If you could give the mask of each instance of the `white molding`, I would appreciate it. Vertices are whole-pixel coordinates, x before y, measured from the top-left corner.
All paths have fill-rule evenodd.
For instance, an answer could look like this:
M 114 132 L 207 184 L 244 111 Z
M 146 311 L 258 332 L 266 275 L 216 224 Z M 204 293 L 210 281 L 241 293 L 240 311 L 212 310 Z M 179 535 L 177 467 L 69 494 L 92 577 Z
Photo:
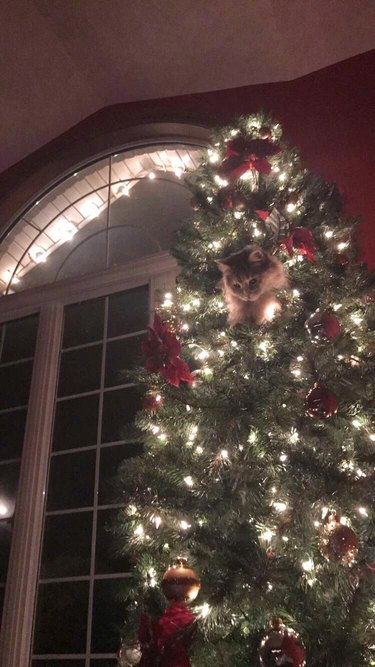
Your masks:
M 63 322 L 63 305 L 54 303 L 41 307 L 32 379 L 19 482 L 19 491 L 16 504 L 14 527 L 7 579 L 0 643 L 0 666 L 5 667 L 26 667 L 29 663 L 35 601 L 36 597 L 40 549 L 42 537 L 46 486 L 53 419 L 54 404 Z
M 27 290 L 0 298 L 0 323 L 23 317 L 39 311 L 41 304 L 45 305 L 58 302 L 66 305 L 95 298 L 141 285 L 144 282 L 149 282 L 162 274 L 178 275 L 178 266 L 176 261 L 168 252 L 164 251 L 126 264 L 99 272 L 77 277 Z

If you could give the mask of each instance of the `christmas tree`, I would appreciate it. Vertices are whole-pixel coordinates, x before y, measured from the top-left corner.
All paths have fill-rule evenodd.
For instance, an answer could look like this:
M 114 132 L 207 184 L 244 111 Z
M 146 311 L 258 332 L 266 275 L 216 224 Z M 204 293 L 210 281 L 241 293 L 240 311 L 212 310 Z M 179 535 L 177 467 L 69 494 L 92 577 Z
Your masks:
M 242 118 L 216 132 L 198 170 L 188 175 L 194 214 L 180 233 L 173 251 L 181 270 L 175 289 L 164 296 L 143 346 L 144 365 L 131 376 L 144 390 L 144 404 L 129 439 L 142 441 L 145 452 L 122 467 L 119 480 L 124 506 L 115 529 L 120 552 L 132 558 L 133 574 L 126 603 L 125 644 L 136 636 L 140 610 L 157 617 L 166 605 L 159 585 L 166 569 L 177 558 L 186 558 L 190 568 L 183 597 L 195 598 L 194 571 L 199 574 L 202 589 L 190 608 L 197 618 L 197 633 L 190 651 L 193 666 L 303 665 L 311 667 L 357 667 L 375 665 L 375 516 L 373 510 L 375 444 L 374 360 L 375 289 L 370 274 L 358 263 L 354 221 L 342 218 L 339 191 L 305 170 L 298 152 L 285 143 L 280 126 L 263 113 Z M 283 280 L 264 284 L 270 266 L 282 272 Z M 246 261 L 251 265 L 250 277 L 237 265 Z

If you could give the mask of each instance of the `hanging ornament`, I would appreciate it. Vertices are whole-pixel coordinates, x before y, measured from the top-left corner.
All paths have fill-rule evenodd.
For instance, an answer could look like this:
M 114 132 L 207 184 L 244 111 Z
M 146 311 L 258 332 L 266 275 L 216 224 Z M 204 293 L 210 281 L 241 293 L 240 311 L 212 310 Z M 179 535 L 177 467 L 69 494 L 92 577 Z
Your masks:
M 145 366 L 148 371 L 152 373 L 160 373 L 164 379 L 172 385 L 178 387 L 182 381 L 191 384 L 195 379 L 186 363 L 180 357 L 181 345 L 175 335 L 167 324 L 160 319 L 159 315 L 155 314 L 153 325 L 148 328 L 147 338 L 142 341 L 142 350 L 145 360 Z
M 163 575 L 161 587 L 166 598 L 170 601 L 185 601 L 192 602 L 197 596 L 200 589 L 200 581 L 195 571 L 187 566 L 187 559 L 183 558 L 179 558 L 171 565 Z
M 336 396 L 324 386 L 316 383 L 312 389 L 308 393 L 305 398 L 305 412 L 307 416 L 320 418 L 323 419 L 330 417 L 336 413 L 338 408 L 338 402 Z
M 133 644 L 129 645 L 124 642 L 121 646 L 117 655 L 118 667 L 133 667 L 136 665 L 138 665 L 141 659 L 142 655 L 140 644 L 138 642 Z
M 156 412 L 163 406 L 164 400 L 160 394 L 156 391 L 150 391 L 145 394 L 142 401 L 142 405 L 143 409 L 152 412 Z
M 314 313 L 306 320 L 305 325 L 310 336 L 315 343 L 319 343 L 335 339 L 340 335 L 341 327 L 339 321 L 335 315 L 328 313 L 322 313 L 318 311 Z
M 219 204 L 222 209 L 228 210 L 232 209 L 237 212 L 245 212 L 248 206 L 248 202 L 246 196 L 242 192 L 238 190 L 234 190 L 230 188 L 223 188 L 218 191 L 218 195 L 217 195 Z
M 355 532 L 348 526 L 341 523 L 338 514 L 334 511 L 329 511 L 325 517 L 324 524 L 319 537 L 319 547 L 322 554 L 327 560 L 340 563 L 344 565 L 350 565 L 356 558 L 358 554 L 359 542 Z
M 265 140 L 267 139 L 271 139 L 272 135 L 272 132 L 270 127 L 266 126 L 262 126 L 259 130 L 259 134 L 260 138 Z
M 193 613 L 181 602 L 172 602 L 158 619 L 152 623 L 148 615 L 143 613 L 140 620 L 138 635 L 142 653 L 141 662 L 141 667 L 191 667 L 187 652 L 193 636 L 196 625 L 196 619 Z
M 259 652 L 260 662 L 263 667 L 277 667 L 287 665 L 294 667 L 303 667 L 305 664 L 305 652 L 299 636 L 293 629 L 286 627 L 281 618 L 274 618 L 270 623 L 270 629 L 267 635 L 262 641 Z
M 316 264 L 316 260 L 314 256 L 315 248 L 315 242 L 312 233 L 309 229 L 302 227 L 295 227 L 289 236 L 283 240 L 283 246 L 284 244 L 291 258 L 294 256 L 294 251 L 295 249 L 299 255 L 306 256 L 311 263 Z

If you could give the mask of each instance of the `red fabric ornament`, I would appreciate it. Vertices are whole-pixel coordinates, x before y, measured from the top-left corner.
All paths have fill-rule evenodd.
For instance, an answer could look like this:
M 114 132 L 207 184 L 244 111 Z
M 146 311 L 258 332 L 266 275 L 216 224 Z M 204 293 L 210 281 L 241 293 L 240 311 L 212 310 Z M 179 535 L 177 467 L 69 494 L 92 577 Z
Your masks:
M 313 417 L 324 418 L 324 419 L 330 417 L 337 412 L 338 406 L 338 402 L 335 395 L 325 387 L 316 383 L 312 389 L 308 393 L 305 398 L 305 409 L 306 415 Z
M 293 629 L 286 627 L 281 618 L 274 618 L 271 622 L 271 628 L 268 634 L 262 641 L 259 653 L 261 665 L 264 667 L 276 667 L 279 665 L 283 665 L 291 667 L 303 667 L 305 664 L 305 652 L 299 636 Z
M 144 410 L 148 410 L 152 412 L 158 411 L 163 405 L 164 401 L 160 394 L 156 392 L 147 392 L 143 398 L 142 402 L 142 406 Z
M 339 321 L 334 314 L 316 312 L 309 317 L 305 323 L 307 329 L 314 342 L 320 342 L 325 339 L 329 339 L 333 340 L 339 336 L 341 331 L 341 326 Z
M 149 618 L 144 614 L 142 614 L 138 634 L 142 652 L 140 667 L 191 667 L 187 653 L 192 637 L 195 626 L 195 615 L 181 602 L 173 602 L 156 622 L 151 625 Z
M 292 232 L 283 242 L 290 256 L 293 257 L 293 251 L 297 250 L 299 254 L 306 256 L 309 261 L 314 264 L 316 263 L 315 256 L 314 258 L 315 245 L 312 233 L 310 230 L 302 227 L 297 227 Z
M 266 158 L 278 153 L 281 149 L 278 145 L 267 139 L 259 139 L 247 140 L 243 137 L 240 137 L 228 142 L 224 161 L 218 171 L 218 175 L 227 177 L 231 180 L 236 180 L 249 170 L 254 169 L 260 173 L 269 174 L 271 171 L 271 166 L 269 162 Z
M 145 359 L 145 366 L 147 370 L 153 373 L 160 373 L 164 379 L 172 385 L 178 387 L 181 382 L 193 383 L 194 378 L 188 366 L 180 357 L 181 345 L 175 335 L 169 328 L 167 324 L 163 323 L 160 317 L 156 314 L 154 318 L 153 326 L 148 328 L 148 334 L 146 339 L 142 343 L 142 349 Z
M 325 518 L 323 527 L 320 534 L 319 545 L 322 555 L 328 560 L 338 562 L 344 565 L 351 565 L 358 555 L 359 545 L 358 537 L 350 527 L 341 523 L 338 514 L 334 511 L 329 511 Z

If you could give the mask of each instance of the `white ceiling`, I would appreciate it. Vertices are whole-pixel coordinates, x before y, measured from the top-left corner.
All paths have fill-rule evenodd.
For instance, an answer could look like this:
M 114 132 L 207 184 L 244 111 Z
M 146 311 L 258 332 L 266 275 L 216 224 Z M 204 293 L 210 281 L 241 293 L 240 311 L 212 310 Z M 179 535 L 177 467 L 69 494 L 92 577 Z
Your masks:
M 171 96 L 295 78 L 338 61 L 369 50 L 375 46 L 375 0 L 4 0 L 0 7 L 0 36 L 1 50 L 0 73 L 1 107 L 0 111 L 1 171 L 99 109 L 115 103 Z

